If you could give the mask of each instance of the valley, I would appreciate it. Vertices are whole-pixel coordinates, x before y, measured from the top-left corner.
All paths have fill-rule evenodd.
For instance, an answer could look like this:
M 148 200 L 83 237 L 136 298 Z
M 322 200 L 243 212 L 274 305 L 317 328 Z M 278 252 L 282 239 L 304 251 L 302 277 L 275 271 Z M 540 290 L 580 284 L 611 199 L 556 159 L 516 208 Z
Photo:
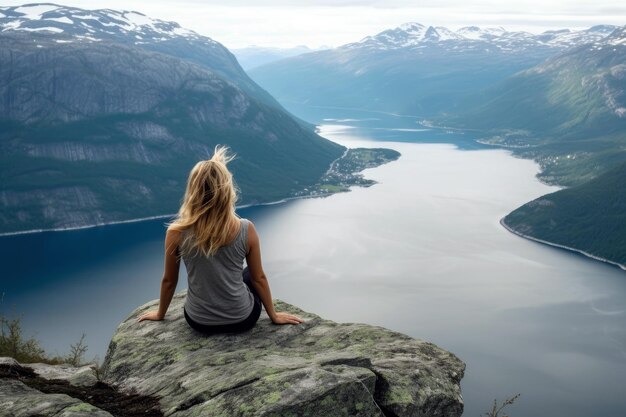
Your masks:
M 408 23 L 336 48 L 304 54 L 271 62 L 250 70 L 251 76 L 300 117 L 314 117 L 309 108 L 354 108 L 420 117 L 422 121 L 416 128 L 434 127 L 460 132 L 470 132 L 478 143 L 506 149 L 521 157 L 535 160 L 542 167 L 538 177 L 545 183 L 573 189 L 554 194 L 561 202 L 548 212 L 553 226 L 548 228 L 539 225 L 547 214 L 525 205 L 505 219 L 510 229 L 542 241 L 555 243 L 619 263 L 626 250 L 626 233 L 620 223 L 624 209 L 622 203 L 626 198 L 626 176 L 615 181 L 615 176 L 623 173 L 617 168 L 626 162 L 626 26 L 597 25 L 583 30 L 553 30 L 537 34 L 509 31 L 501 27 L 464 27 L 455 31 L 416 23 Z M 573 200 L 565 196 L 577 192 L 580 200 L 593 201 L 583 207 L 604 207 L 601 211 L 591 210 L 586 214 L 599 223 L 597 228 L 591 227 L 581 218 L 571 218 L 571 213 L 578 211 Z M 596 241 L 604 239 L 605 226 L 611 229 L 611 237 L 602 244 Z M 602 205 L 604 201 L 616 199 L 621 203 Z M 612 180 L 604 184 L 609 171 Z M 593 187 L 604 191 L 590 192 Z

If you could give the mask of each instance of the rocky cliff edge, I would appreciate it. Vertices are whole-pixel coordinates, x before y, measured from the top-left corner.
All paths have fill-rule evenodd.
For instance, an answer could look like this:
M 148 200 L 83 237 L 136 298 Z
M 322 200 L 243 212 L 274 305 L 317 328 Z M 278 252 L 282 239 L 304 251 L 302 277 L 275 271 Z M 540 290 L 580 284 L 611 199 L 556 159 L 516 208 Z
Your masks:
M 117 329 L 111 341 L 103 366 L 97 371 L 98 381 L 74 376 L 86 368 L 77 368 L 74 373 L 58 364 L 61 371 L 29 365 L 40 376 L 36 379 L 17 364 L 0 364 L 7 370 L 1 376 L 0 405 L 21 415 L 37 403 L 38 410 L 49 399 L 56 398 L 52 415 L 74 416 L 91 415 L 97 410 L 103 415 L 140 415 L 126 412 L 122 403 L 133 404 L 136 413 L 142 410 L 139 401 L 150 406 L 149 414 L 180 417 L 195 416 L 225 417 L 242 416 L 286 417 L 293 416 L 378 416 L 385 417 L 426 416 L 459 417 L 463 410 L 460 382 L 466 365 L 453 354 L 427 342 L 381 327 L 358 323 L 335 323 L 276 299 L 276 309 L 296 314 L 306 321 L 298 325 L 274 325 L 264 311 L 255 327 L 247 332 L 206 336 L 190 328 L 182 315 L 186 291 L 175 294 L 165 320 L 137 322 L 137 317 L 145 311 L 157 308 L 158 299 L 138 307 Z M 116 408 L 110 408 L 108 404 L 81 403 L 46 387 L 43 378 L 62 378 L 81 389 L 83 400 L 94 397 L 86 385 L 93 384 L 93 390 L 113 389 Z M 104 409 L 87 409 L 93 405 Z
M 110 344 L 104 363 L 104 380 L 122 390 L 135 390 L 140 394 L 159 397 L 162 410 L 166 416 L 322 416 L 460 416 L 464 407 L 459 384 L 464 372 L 465 364 L 454 355 L 432 344 L 381 327 L 356 323 L 335 323 L 276 299 L 276 309 L 298 315 L 306 321 L 298 325 L 274 325 L 264 311 L 253 329 L 243 333 L 205 336 L 190 328 L 183 317 L 183 306 L 186 295 L 184 290 L 174 296 L 165 320 L 158 322 L 137 322 L 137 317 L 144 312 L 158 307 L 158 300 L 151 301 L 136 309 L 117 329 Z

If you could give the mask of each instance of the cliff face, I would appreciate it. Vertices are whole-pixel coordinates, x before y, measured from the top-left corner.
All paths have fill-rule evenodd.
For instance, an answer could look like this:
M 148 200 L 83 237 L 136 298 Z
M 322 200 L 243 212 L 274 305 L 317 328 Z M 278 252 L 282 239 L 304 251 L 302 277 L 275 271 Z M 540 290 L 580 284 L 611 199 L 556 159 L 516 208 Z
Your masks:
M 182 27 L 176 22 L 154 19 L 139 12 L 108 9 L 87 10 L 74 7 L 51 4 L 27 4 L 29 5 L 0 7 L 0 28 L 3 34 L 22 34 L 34 39 L 43 37 L 61 44 L 95 43 L 116 44 L 147 51 L 155 52 L 193 63 L 206 68 L 237 85 L 248 95 L 276 109 L 283 109 L 268 93 L 253 82 L 241 67 L 232 53 L 217 41 Z
M 244 333 L 205 336 L 187 326 L 182 312 L 186 291 L 174 295 L 166 320 L 158 322 L 137 322 L 137 317 L 147 310 L 157 308 L 158 300 L 152 301 L 136 309 L 118 328 L 112 339 L 103 367 L 103 380 L 121 391 L 158 397 L 164 416 L 318 416 L 327 414 L 337 416 L 460 416 L 464 409 L 459 385 L 466 366 L 456 356 L 432 344 L 380 327 L 356 323 L 334 323 L 280 301 L 275 301 L 277 309 L 299 315 L 306 321 L 298 325 L 274 325 L 264 311 L 254 329 Z
M 245 204 L 277 201 L 316 184 L 334 160 L 342 155 L 344 147 L 318 136 L 308 124 L 294 118 L 247 76 L 227 49 L 210 39 L 182 29 L 176 23 L 152 21 L 143 15 L 141 22 L 153 22 L 135 26 L 128 20 L 133 13 L 121 14 L 111 10 L 89 11 L 44 4 L 49 10 L 42 20 L 28 20 L 17 11 L 5 8 L 0 14 L 0 165 L 0 233 L 42 229 L 69 228 L 176 213 L 183 193 L 187 175 L 196 162 L 210 156 L 216 144 L 227 144 L 238 157 L 230 164 Z
M 6 81 L 0 87 L 0 164 L 4 169 L 0 177 L 0 233 L 45 228 L 66 228 L 173 213 L 177 211 L 188 172 L 196 162 L 209 156 L 216 144 L 227 144 L 239 157 L 230 165 L 243 195 L 242 203 L 268 202 L 291 196 L 293 192 L 316 183 L 344 148 L 318 136 L 283 111 L 269 106 L 249 95 L 235 84 L 204 67 L 173 57 L 119 44 L 78 42 L 58 43 L 44 36 L 13 34 L 0 36 L 0 80 Z

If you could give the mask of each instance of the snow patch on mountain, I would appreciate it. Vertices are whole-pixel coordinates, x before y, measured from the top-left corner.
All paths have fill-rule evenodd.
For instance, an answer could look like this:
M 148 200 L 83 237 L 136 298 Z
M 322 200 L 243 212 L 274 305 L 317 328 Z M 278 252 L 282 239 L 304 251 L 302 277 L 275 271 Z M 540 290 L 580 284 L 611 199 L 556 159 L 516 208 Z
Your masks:
M 123 12 L 123 17 L 131 23 L 137 26 L 143 26 L 145 25 L 152 26 L 153 20 L 142 14 L 138 12 L 132 11 L 130 12 Z
M 88 15 L 73 15 L 72 17 L 76 19 L 85 20 L 92 20 L 99 21 L 99 17 L 91 14 L 86 14 Z M 117 23 L 107 22 L 106 26 L 119 26 L 119 23 Z
M 621 46 L 626 46 L 626 26 L 624 26 L 614 30 L 606 39 L 605 42 L 606 45 Z
M 56 27 L 38 27 L 36 28 L 21 28 L 21 30 L 32 32 L 43 31 L 47 31 L 56 33 L 60 33 L 65 32 L 61 29 Z
M 20 6 L 12 9 L 16 12 L 22 14 L 24 18 L 33 20 L 40 19 L 43 14 L 57 9 L 61 6 L 50 4 L 28 4 L 26 5 Z
M 416 22 L 409 22 L 402 24 L 397 28 L 403 31 L 411 32 L 412 31 L 418 31 L 424 28 L 424 26 Z
M 456 34 L 466 39 L 473 40 L 488 40 L 497 37 L 501 36 L 507 31 L 502 27 L 496 27 L 482 28 L 475 26 L 467 26 L 461 28 L 456 31 Z
M 460 34 L 454 32 L 446 28 L 441 26 L 438 26 L 434 28 L 438 35 L 440 41 L 450 40 L 454 39 L 455 40 L 463 39 L 464 37 Z
M 19 28 L 22 22 L 21 20 L 14 20 L 9 22 L 8 22 L 2 26 L 2 30 L 3 32 L 5 31 Z
M 58 17 L 60 18 L 52 17 L 46 17 L 45 20 L 48 21 L 54 21 L 60 23 L 71 24 L 75 23 L 72 20 L 66 17 Z

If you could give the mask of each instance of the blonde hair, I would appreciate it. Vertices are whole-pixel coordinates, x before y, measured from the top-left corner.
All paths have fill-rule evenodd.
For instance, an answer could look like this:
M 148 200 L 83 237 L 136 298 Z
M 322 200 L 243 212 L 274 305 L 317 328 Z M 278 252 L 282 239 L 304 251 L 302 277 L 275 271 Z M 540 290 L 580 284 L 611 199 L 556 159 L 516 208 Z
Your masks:
M 238 196 L 238 190 L 231 174 L 226 165 L 234 159 L 235 155 L 229 155 L 227 146 L 217 145 L 211 158 L 197 163 L 190 172 L 184 197 L 176 218 L 168 225 L 175 230 L 183 231 L 187 230 L 193 233 L 185 233 L 180 246 L 181 255 L 191 255 L 195 248 L 194 255 L 200 252 L 205 256 L 214 255 L 220 247 L 229 243 L 228 239 L 231 234 L 233 225 L 232 218 L 238 218 L 235 212 L 235 206 Z

